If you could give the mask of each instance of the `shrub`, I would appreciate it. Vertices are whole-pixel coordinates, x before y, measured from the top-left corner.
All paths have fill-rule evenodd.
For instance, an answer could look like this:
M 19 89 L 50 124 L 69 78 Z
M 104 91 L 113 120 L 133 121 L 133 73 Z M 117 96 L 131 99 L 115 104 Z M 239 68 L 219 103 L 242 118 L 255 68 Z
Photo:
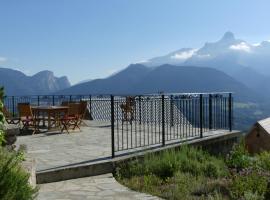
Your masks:
M 238 174 L 233 177 L 232 182 L 229 188 L 230 188 L 230 193 L 232 198 L 235 199 L 243 199 L 245 196 L 250 198 L 253 197 L 259 199 L 264 199 L 264 196 L 267 191 L 268 180 L 267 177 L 261 175 L 256 172 L 252 172 L 252 173 L 245 175 L 245 176 Z
M 162 188 L 159 186 L 163 185 L 163 184 L 162 180 L 158 177 L 154 175 L 148 175 L 144 176 L 134 176 L 130 178 L 126 178 L 118 179 L 121 183 L 125 185 L 134 190 L 140 191 L 142 192 L 146 192 L 150 193 L 154 195 L 161 196 L 163 192 Z M 159 189 L 156 189 L 157 188 Z
M 180 171 L 186 173 L 190 173 L 193 175 L 197 176 L 202 175 L 207 177 L 211 177 L 215 178 L 222 177 L 226 176 L 228 173 L 228 171 L 224 162 L 223 159 L 219 159 L 210 155 L 206 152 L 201 149 L 195 148 L 193 147 L 183 146 L 179 152 L 177 153 L 178 161 L 180 164 Z
M 242 169 L 252 166 L 252 159 L 249 155 L 245 147 L 243 139 L 239 144 L 234 145 L 233 149 L 230 153 L 226 160 L 227 166 L 230 168 L 236 168 L 238 172 L 239 171 Z
M 18 157 L 16 152 L 9 152 L 3 148 L 1 146 L 0 148 L 0 199 L 3 200 L 30 200 L 35 198 L 37 192 L 37 188 L 32 188 L 28 182 L 29 176 L 29 174 L 25 172 L 23 168 L 21 166 L 21 161 Z
M 4 124 L 5 120 L 4 115 L 2 111 L 3 111 L 3 101 L 2 103 L 4 93 L 3 88 L 0 88 L 0 145 L 1 147 L 4 141 L 5 141 L 4 130 L 3 131 L 4 127 Z
M 222 186 L 220 185 L 220 181 L 218 180 L 214 180 L 204 176 L 194 176 L 188 173 L 176 172 L 173 178 L 168 179 L 167 184 L 172 186 L 171 187 L 170 196 L 161 196 L 167 199 L 224 199 L 220 197 L 223 195 L 219 192 L 219 191 Z
M 198 189 L 203 181 L 202 178 L 203 177 L 195 177 L 192 175 L 188 173 L 183 173 L 180 172 L 176 173 L 174 178 L 172 180 L 171 178 L 171 183 L 175 185 L 174 189 L 173 187 L 172 197 L 174 198 L 167 198 L 170 199 L 181 199 L 178 197 L 182 197 L 182 199 L 191 199 L 189 198 L 195 194 L 193 193 L 197 193 Z
M 216 178 L 225 176 L 229 173 L 223 160 L 216 158 L 201 150 L 191 147 L 184 146 L 178 151 L 172 150 L 168 150 L 163 152 L 159 154 L 149 154 L 145 156 L 144 160 L 139 161 L 138 159 L 134 160 L 129 163 L 125 164 L 123 163 L 118 166 L 116 173 L 118 177 L 129 178 L 133 176 L 155 175 L 164 180 L 168 178 L 173 176 L 178 171 L 191 174 L 195 176 L 203 176 Z
M 254 193 L 247 191 L 249 192 L 245 192 L 244 195 L 244 197 L 242 197 L 246 200 L 264 200 L 265 199 L 262 195 L 258 195 L 256 191 L 256 193 Z
M 175 152 L 171 150 L 169 150 L 164 152 L 159 155 L 149 154 L 144 161 L 143 165 L 145 169 L 145 174 L 153 174 L 163 179 L 164 180 L 169 177 L 172 177 L 174 173 L 176 170 L 178 164 L 176 159 Z
M 242 141 L 241 145 L 236 145 L 227 157 L 225 163 L 222 158 L 215 157 L 200 149 L 183 145 L 179 151 L 171 150 L 164 151 L 159 154 L 152 154 L 146 155 L 144 159 L 136 160 L 118 167 L 118 180 L 133 189 L 153 194 L 166 199 L 188 199 L 213 200 L 226 199 L 257 200 L 270 199 L 270 152 L 264 152 L 255 156 L 250 156 L 246 150 Z
M 267 152 L 265 151 L 256 156 L 256 165 L 261 168 L 269 172 L 270 172 L 270 152 Z

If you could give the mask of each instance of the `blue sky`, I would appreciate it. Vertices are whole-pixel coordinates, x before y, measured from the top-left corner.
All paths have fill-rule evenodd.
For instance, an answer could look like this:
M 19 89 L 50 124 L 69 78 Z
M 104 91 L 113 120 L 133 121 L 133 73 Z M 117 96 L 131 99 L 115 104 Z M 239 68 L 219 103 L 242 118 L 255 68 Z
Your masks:
M 130 64 L 157 56 L 163 55 L 183 47 L 201 47 L 205 41 L 216 41 L 228 30 L 232 31 L 239 38 L 255 43 L 270 39 L 270 28 L 269 24 L 270 14 L 270 0 L 255 1 L 249 0 L 225 0 L 221 1 L 211 0 L 92 0 L 0 0 L 0 66 L 9 68 L 18 69 L 30 75 L 42 70 L 52 70 L 57 76 L 67 75 L 71 82 L 75 83 L 81 80 L 104 77 L 125 67 Z

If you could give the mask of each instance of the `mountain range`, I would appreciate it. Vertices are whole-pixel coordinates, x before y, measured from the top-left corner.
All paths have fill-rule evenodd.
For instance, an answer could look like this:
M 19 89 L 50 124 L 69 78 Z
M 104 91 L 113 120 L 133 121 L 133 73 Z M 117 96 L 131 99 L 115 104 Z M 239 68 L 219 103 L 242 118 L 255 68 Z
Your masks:
M 203 47 L 199 48 L 183 48 L 163 56 L 153 58 L 146 61 L 143 64 L 147 66 L 159 66 L 163 64 L 183 65 L 200 66 L 206 66 L 216 68 L 229 74 L 232 75 L 240 70 L 244 68 L 248 68 L 256 70 L 258 73 L 263 74 L 270 76 L 270 66 L 269 68 L 270 60 L 270 41 L 264 41 L 260 43 L 256 44 L 250 44 L 245 41 L 240 39 L 236 39 L 232 32 L 226 32 L 222 38 L 216 42 L 206 42 Z
M 242 83 L 234 79 L 225 73 L 212 68 L 191 66 L 178 66 L 165 64 L 158 67 L 147 67 L 141 64 L 132 64 L 120 72 L 105 79 L 98 79 L 80 84 L 75 85 L 69 88 L 68 88 L 56 93 L 67 94 L 127 94 L 131 95 L 138 94 L 144 94 L 164 92 L 169 93 L 176 93 L 183 92 L 181 93 L 196 92 L 215 92 L 234 91 L 240 99 L 247 101 L 252 101 L 255 95 L 254 92 Z
M 244 85 L 249 91 L 253 97 L 251 100 L 255 101 L 270 98 L 270 89 L 268 86 L 270 83 L 270 41 L 264 41 L 258 44 L 250 44 L 243 40 L 235 38 L 234 34 L 230 32 L 226 32 L 222 38 L 215 42 L 207 42 L 200 48 L 184 48 L 170 53 L 166 55 L 153 58 L 141 63 L 137 63 L 137 65 L 132 65 L 133 70 L 130 69 L 131 66 L 107 78 L 88 81 L 77 85 L 68 89 L 60 91 L 66 93 L 130 93 L 143 93 L 148 92 L 153 93 L 163 89 L 166 92 L 174 91 L 183 92 L 188 90 L 197 91 L 208 91 L 213 90 L 212 85 L 208 79 L 215 79 L 214 75 L 219 72 L 224 72 L 221 80 L 226 80 L 235 83 L 237 82 L 240 89 Z M 242 94 L 244 90 L 239 90 L 234 83 L 235 87 L 231 87 L 232 83 L 218 82 L 214 83 L 220 87 L 214 91 L 226 90 L 225 91 L 231 90 L 239 95 L 240 100 L 248 100 L 247 95 Z M 156 74 L 157 69 L 164 65 L 179 66 L 181 68 L 176 77 L 172 68 L 160 77 Z M 189 77 L 189 81 L 180 85 L 182 77 Z M 205 73 L 203 78 L 201 75 L 196 67 L 201 67 Z M 159 83 L 154 81 L 161 78 L 165 88 L 160 87 Z M 204 87 L 195 87 L 198 81 L 204 82 Z M 171 81 L 172 77 L 180 80 L 173 82 Z M 156 77 L 149 81 L 150 74 Z M 208 68 L 216 69 L 215 72 Z M 216 76 L 220 77 L 221 73 Z M 144 84 L 139 83 L 144 81 Z M 230 78 L 224 76 L 230 76 Z M 155 82 L 155 85 L 151 84 Z M 168 87 L 165 87 L 166 83 Z
M 64 76 L 59 78 L 54 76 L 53 72 L 49 71 L 42 71 L 32 76 L 28 76 L 21 72 L 21 71 L 5 68 L 0 68 L 0 86 L 4 86 L 6 95 L 31 95 L 44 94 L 48 94 L 70 87 L 70 83 L 67 77 Z
M 207 42 L 202 48 L 183 48 L 163 56 L 153 58 L 141 63 L 146 66 L 153 67 L 165 64 L 171 64 L 179 66 L 199 66 L 215 68 L 224 72 L 239 81 L 243 83 L 250 88 L 257 91 L 263 91 L 263 95 L 270 94 L 270 88 L 266 86 L 270 84 L 270 41 L 266 41 L 256 44 L 250 44 L 243 40 L 235 38 L 234 34 L 230 32 L 226 32 L 222 38 L 216 42 Z

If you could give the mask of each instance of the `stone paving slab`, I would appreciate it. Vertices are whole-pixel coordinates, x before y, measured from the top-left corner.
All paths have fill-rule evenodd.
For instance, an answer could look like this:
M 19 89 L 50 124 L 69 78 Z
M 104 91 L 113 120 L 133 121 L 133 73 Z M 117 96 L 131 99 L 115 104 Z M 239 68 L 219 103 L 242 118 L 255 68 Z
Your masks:
M 40 200 L 85 200 L 83 199 L 102 200 L 153 200 L 160 199 L 160 198 L 147 194 L 137 192 L 133 191 L 118 183 L 110 173 L 102 175 L 84 178 L 74 179 L 58 182 L 43 184 L 39 185 L 40 189 L 39 194 L 37 199 Z
M 19 136 L 17 139 L 16 145 L 25 144 L 27 145 L 27 152 L 29 156 L 35 158 L 37 165 L 37 171 L 52 169 L 58 167 L 65 166 L 77 163 L 78 164 L 91 161 L 93 162 L 110 158 L 111 152 L 111 133 L 110 128 L 107 123 L 100 123 L 96 122 L 88 121 L 89 126 L 80 128 L 83 130 L 80 133 L 78 130 L 70 133 L 71 134 L 63 133 L 59 133 L 59 131 L 52 132 L 48 133 L 41 133 L 33 135 Z
M 65 133 L 61 133 L 58 131 L 41 133 L 33 135 L 19 136 L 15 145 L 27 144 L 27 151 L 30 157 L 35 158 L 37 165 L 37 172 L 41 172 L 47 170 L 54 170 L 63 167 L 71 167 L 77 165 L 96 163 L 99 163 L 111 159 L 111 131 L 110 122 L 86 121 L 87 126 L 81 127 L 81 132 L 77 131 L 73 131 L 69 134 Z M 116 146 L 115 148 L 116 154 L 122 153 L 123 154 L 141 150 L 151 146 L 152 148 L 161 146 L 161 130 L 157 129 L 150 124 L 148 124 L 149 130 L 145 128 L 144 124 L 140 125 L 137 123 L 131 126 L 128 122 L 125 126 L 117 128 L 115 131 L 115 142 Z M 189 135 L 188 139 L 194 139 L 199 138 L 199 131 L 195 128 L 177 130 L 177 126 L 168 128 L 165 138 L 172 141 L 166 141 L 167 144 L 177 142 L 179 142 L 180 138 L 185 138 Z M 204 136 L 214 135 L 223 133 L 223 130 L 218 130 L 204 133 Z M 194 135 L 189 133 L 191 129 L 193 133 L 197 133 Z M 134 148 L 135 145 L 136 149 L 130 149 L 130 147 Z

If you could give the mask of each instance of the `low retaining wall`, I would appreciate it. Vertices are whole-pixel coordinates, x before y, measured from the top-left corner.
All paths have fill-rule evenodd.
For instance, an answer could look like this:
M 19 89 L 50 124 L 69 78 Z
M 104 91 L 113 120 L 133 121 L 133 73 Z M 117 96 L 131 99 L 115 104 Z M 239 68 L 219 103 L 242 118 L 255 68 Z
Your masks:
M 191 143 L 191 145 L 195 146 L 202 147 L 202 149 L 208 151 L 210 154 L 215 155 L 225 155 L 229 153 L 232 149 L 235 143 L 239 143 L 240 142 L 240 138 L 244 135 L 240 132 L 234 132 L 231 134 L 225 135 L 219 136 L 221 137 L 211 138 L 206 140 L 196 141 L 195 143 Z
M 23 168 L 30 174 L 29 181 L 30 185 L 34 187 L 36 186 L 36 163 L 34 159 L 29 157 L 27 157 L 22 163 Z

